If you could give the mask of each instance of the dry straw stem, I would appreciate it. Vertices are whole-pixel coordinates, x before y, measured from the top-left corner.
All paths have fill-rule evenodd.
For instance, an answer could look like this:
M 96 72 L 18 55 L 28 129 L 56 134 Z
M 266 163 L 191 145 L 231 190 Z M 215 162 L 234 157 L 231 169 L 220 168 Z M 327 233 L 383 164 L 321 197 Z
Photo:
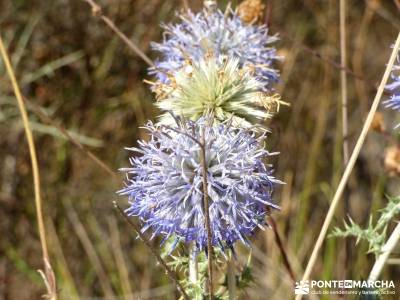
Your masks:
M 338 204 L 357 159 L 365 140 L 381 98 L 386 84 L 391 72 L 398 52 L 400 47 L 400 33 L 399 33 L 390 58 L 373 102 L 354 149 L 335 193 L 318 238 L 316 242 L 302 279 L 303 281 L 308 280 L 315 265 L 319 251 L 321 248 L 332 220 Z M 298 295 L 295 300 L 300 300 L 303 295 Z
M 39 271 L 43 278 L 47 289 L 47 297 L 53 300 L 57 299 L 56 283 L 54 273 L 50 263 L 47 245 L 45 228 L 44 223 L 42 209 L 42 205 L 40 185 L 40 177 L 38 164 L 32 131 L 31 131 L 27 112 L 12 66 L 1 36 L 0 37 L 0 51 L 9 77 L 17 100 L 28 144 L 31 161 L 34 185 L 35 203 L 38 226 L 44 264 L 44 272 Z
M 154 66 L 154 65 L 150 58 L 133 43 L 114 23 L 114 22 L 102 13 L 102 8 L 95 1 L 91 0 L 82 0 L 87 3 L 91 6 L 93 16 L 96 16 L 100 18 L 114 33 L 126 43 L 128 47 L 132 50 L 150 66 Z
M 346 0 L 340 0 L 340 41 L 341 63 L 342 68 L 340 72 L 341 78 L 341 84 L 342 118 L 342 127 L 343 149 L 343 160 L 345 166 L 348 163 L 349 157 L 348 132 L 348 109 L 347 88 L 347 84 L 346 63 L 347 58 L 346 51 Z
M 400 223 L 398 223 L 387 241 L 381 250 L 381 253 L 376 260 L 374 265 L 370 273 L 368 280 L 375 281 L 377 280 L 380 274 L 388 259 L 390 254 L 393 250 L 399 241 L 400 239 Z

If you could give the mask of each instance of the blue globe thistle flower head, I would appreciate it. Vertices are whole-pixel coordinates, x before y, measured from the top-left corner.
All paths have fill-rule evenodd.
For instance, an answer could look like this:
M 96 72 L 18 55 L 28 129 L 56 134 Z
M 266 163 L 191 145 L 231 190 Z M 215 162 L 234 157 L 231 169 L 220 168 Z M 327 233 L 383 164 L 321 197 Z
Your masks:
M 161 25 L 165 31 L 163 43 L 151 43 L 152 48 L 161 54 L 161 59 L 155 62 L 155 67 L 150 69 L 150 74 L 155 75 L 156 79 L 164 83 L 170 83 L 170 76 L 174 76 L 177 71 L 182 68 L 187 60 L 194 61 L 198 61 L 208 53 L 212 53 L 217 57 L 224 56 L 237 57 L 241 67 L 246 66 L 255 70 L 254 74 L 261 84 L 263 90 L 270 90 L 273 84 L 277 82 L 279 78 L 279 72 L 273 68 L 273 63 L 282 58 L 277 55 L 276 50 L 271 44 L 278 40 L 276 35 L 272 36 L 268 34 L 268 28 L 264 25 L 248 24 L 243 21 L 237 13 L 228 8 L 225 13 L 216 8 L 212 9 L 206 9 L 196 14 L 189 11 L 185 14 L 179 16 L 181 22 L 177 24 Z
M 383 102 L 386 107 L 397 111 L 400 112 L 400 55 L 397 55 L 397 60 L 399 64 L 394 66 L 392 72 L 391 76 L 392 78 L 392 82 L 386 86 L 386 90 L 390 91 L 392 93 L 391 98 Z M 400 124 L 399 123 L 396 127 L 396 128 L 400 126 Z
M 265 224 L 265 217 L 269 208 L 279 208 L 273 203 L 272 194 L 275 184 L 281 182 L 272 176 L 270 167 L 264 163 L 265 159 L 274 154 L 264 150 L 262 146 L 266 136 L 257 136 L 248 130 L 235 128 L 226 123 L 210 126 L 204 117 L 195 122 L 191 121 L 183 122 L 179 129 L 166 126 L 156 126 L 150 123 L 146 126 L 150 133 L 151 139 L 147 142 L 141 141 L 138 148 L 127 148 L 141 155 L 130 158 L 131 167 L 123 169 L 127 174 L 126 186 L 118 194 L 128 196 L 130 206 L 125 212 L 130 216 L 138 216 L 143 223 L 142 231 L 152 230 L 152 237 L 161 236 L 166 240 L 171 237 L 176 237 L 175 246 L 180 240 L 187 243 L 194 242 L 199 252 L 207 248 L 207 234 L 203 198 L 201 148 L 197 142 L 203 133 L 205 138 L 206 168 L 208 183 L 207 190 L 209 201 L 210 224 L 212 235 L 212 246 L 231 247 L 239 240 L 249 246 L 248 238 L 258 227 L 262 228 Z
M 176 73 L 172 84 L 159 84 L 156 90 L 158 100 L 157 105 L 164 113 L 160 118 L 160 124 L 173 125 L 175 121 L 171 113 L 195 121 L 205 115 L 213 114 L 216 124 L 231 119 L 234 126 L 247 128 L 259 123 L 264 120 L 270 118 L 277 110 L 281 102 L 278 94 L 272 95 L 262 91 L 262 83 L 253 76 L 253 71 L 245 68 L 240 68 L 239 58 L 220 57 L 219 60 L 213 56 L 209 56 L 187 65 Z

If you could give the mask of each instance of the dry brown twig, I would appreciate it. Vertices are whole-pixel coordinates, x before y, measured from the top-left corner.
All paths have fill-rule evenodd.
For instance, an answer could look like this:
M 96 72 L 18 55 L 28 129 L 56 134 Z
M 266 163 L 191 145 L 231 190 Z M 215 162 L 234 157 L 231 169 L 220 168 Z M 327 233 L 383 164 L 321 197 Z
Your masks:
M 153 67 L 154 65 L 151 59 L 135 44 L 117 27 L 113 21 L 103 14 L 101 6 L 100 6 L 93 0 L 81 0 L 87 3 L 91 6 L 93 16 L 99 17 L 120 39 L 124 41 L 129 48 L 133 51 L 150 66 Z
M 43 121 L 51 125 L 57 129 L 65 138 L 77 147 L 82 151 L 93 161 L 98 165 L 116 180 L 119 178 L 116 172 L 114 171 L 105 163 L 91 151 L 85 147 L 77 140 L 73 138 L 63 126 L 58 124 L 48 116 L 46 112 L 34 103 L 23 96 L 24 101 L 27 103 L 29 108 Z
M 283 261 L 283 263 L 289 276 L 292 281 L 293 285 L 295 284 L 296 280 L 296 278 L 292 267 L 291 266 L 287 253 L 283 244 L 282 241 L 281 237 L 278 230 L 277 225 L 274 219 L 270 214 L 268 217 L 269 221 L 269 225 L 270 225 L 274 233 L 275 241 L 278 247 L 282 257 Z

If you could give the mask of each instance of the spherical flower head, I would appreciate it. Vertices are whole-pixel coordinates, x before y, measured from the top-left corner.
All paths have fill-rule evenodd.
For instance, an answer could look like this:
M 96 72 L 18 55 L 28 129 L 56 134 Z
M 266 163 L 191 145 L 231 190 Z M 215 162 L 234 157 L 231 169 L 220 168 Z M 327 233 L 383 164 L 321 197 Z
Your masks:
M 233 125 L 239 127 L 250 127 L 265 119 L 270 118 L 277 108 L 279 104 L 279 97 L 276 95 L 270 96 L 266 93 L 261 91 L 262 83 L 253 76 L 252 70 L 241 69 L 239 59 L 221 57 L 222 62 L 211 56 L 192 63 L 183 68 L 176 73 L 173 84 L 162 85 L 155 90 L 159 92 L 157 105 L 161 110 L 165 112 L 160 118 L 160 124 L 169 125 L 176 123 L 171 113 L 194 121 L 208 114 L 213 114 L 217 123 L 232 119 Z
M 142 155 L 130 158 L 131 168 L 122 169 L 127 172 L 126 187 L 118 192 L 129 197 L 130 206 L 126 211 L 129 216 L 138 216 L 143 222 L 143 231 L 149 230 L 153 232 L 152 236 L 162 236 L 165 240 L 173 236 L 177 241 L 194 242 L 200 252 L 207 246 L 207 234 L 203 201 L 203 171 L 201 161 L 201 148 L 198 142 L 204 133 L 206 162 L 207 190 L 209 201 L 209 212 L 213 246 L 231 247 L 238 239 L 249 246 L 247 237 L 255 232 L 255 228 L 265 226 L 265 217 L 269 208 L 277 208 L 272 199 L 274 184 L 281 183 L 272 176 L 270 167 L 263 162 L 272 154 L 262 148 L 266 136 L 257 136 L 253 133 L 244 129 L 236 129 L 227 124 L 210 126 L 208 121 L 203 118 L 195 122 L 183 122 L 181 127 L 154 126 L 151 122 L 146 127 L 150 132 L 151 140 L 147 142 L 142 141 L 139 148 L 129 148 Z
M 163 83 L 167 83 L 171 80 L 167 74 L 174 75 L 184 64 L 186 60 L 198 61 L 208 53 L 213 53 L 216 57 L 223 56 L 237 57 L 241 67 L 246 66 L 255 70 L 255 75 L 262 84 L 262 88 L 265 90 L 271 89 L 272 85 L 278 81 L 279 75 L 278 71 L 273 68 L 273 62 L 280 59 L 276 53 L 276 49 L 270 45 L 278 40 L 277 36 L 272 36 L 268 35 L 268 29 L 265 25 L 247 24 L 239 17 L 237 13 L 228 8 L 225 13 L 217 9 L 205 9 L 196 15 L 189 11 L 185 14 L 180 16 L 181 23 L 173 25 L 162 25 L 165 31 L 163 43 L 152 43 L 152 48 L 161 53 L 161 59 L 155 63 L 155 67 L 150 69 L 150 73 L 155 75 L 157 79 Z
M 400 111 L 400 55 L 397 55 L 397 60 L 399 64 L 394 66 L 392 72 L 391 76 L 392 78 L 392 82 L 386 86 L 386 89 L 392 93 L 391 98 L 383 102 L 387 108 L 390 108 L 397 111 Z M 396 127 L 400 127 L 399 123 Z

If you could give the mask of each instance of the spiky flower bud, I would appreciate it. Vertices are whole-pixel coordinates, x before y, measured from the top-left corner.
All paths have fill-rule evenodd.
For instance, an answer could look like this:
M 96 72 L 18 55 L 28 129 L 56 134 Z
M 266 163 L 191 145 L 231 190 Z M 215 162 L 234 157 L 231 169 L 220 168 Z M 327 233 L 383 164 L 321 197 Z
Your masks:
M 207 247 L 207 234 L 203 201 L 203 171 L 201 161 L 201 148 L 198 142 L 204 133 L 206 162 L 207 190 L 209 201 L 210 224 L 213 246 L 230 247 L 238 240 L 248 245 L 247 237 L 253 233 L 257 227 L 264 227 L 268 207 L 277 208 L 271 197 L 274 185 L 280 182 L 271 175 L 271 169 L 263 161 L 272 154 L 262 148 L 266 136 L 257 136 L 244 129 L 236 129 L 225 123 L 212 126 L 204 117 L 196 122 L 189 121 L 183 122 L 179 129 L 163 126 L 157 127 L 150 123 L 146 127 L 150 132 L 152 140 L 139 142 L 140 148 L 129 148 L 142 155 L 130 159 L 131 167 L 124 169 L 128 177 L 125 188 L 118 193 L 129 196 L 130 207 L 126 211 L 128 215 L 138 216 L 143 223 L 143 231 L 151 230 L 153 236 L 162 236 L 166 239 L 172 236 L 176 236 L 176 241 L 194 242 L 200 251 Z
M 174 114 L 194 121 L 209 113 L 213 115 L 217 123 L 232 119 L 233 125 L 239 127 L 250 127 L 271 116 L 279 102 L 279 98 L 277 95 L 269 96 L 261 90 L 263 84 L 255 78 L 252 70 L 244 69 L 240 69 L 239 64 L 239 59 L 221 58 L 223 61 L 217 61 L 213 56 L 193 63 L 182 69 L 176 73 L 173 84 L 165 84 L 160 87 L 159 101 L 157 105 L 160 109 L 167 112 L 159 118 L 161 124 L 171 125 L 175 123 L 174 119 L 169 112 Z
M 268 29 L 264 24 L 263 26 L 247 24 L 234 12 L 229 7 L 225 13 L 217 9 L 209 9 L 205 8 L 201 13 L 194 14 L 190 11 L 183 15 L 180 15 L 181 23 L 174 25 L 162 25 L 165 31 L 163 43 L 152 43 L 152 48 L 161 53 L 161 59 L 155 63 L 155 68 L 150 68 L 150 73 L 155 75 L 157 79 L 163 83 L 170 83 L 170 75 L 174 76 L 184 65 L 186 61 L 198 61 L 211 52 L 217 59 L 221 56 L 237 57 L 239 61 L 239 66 L 251 68 L 255 70 L 255 75 L 261 83 L 264 90 L 271 89 L 272 84 L 278 81 L 279 73 L 272 66 L 274 61 L 280 59 L 276 53 L 276 49 L 270 45 L 277 40 L 277 37 L 268 35 Z

